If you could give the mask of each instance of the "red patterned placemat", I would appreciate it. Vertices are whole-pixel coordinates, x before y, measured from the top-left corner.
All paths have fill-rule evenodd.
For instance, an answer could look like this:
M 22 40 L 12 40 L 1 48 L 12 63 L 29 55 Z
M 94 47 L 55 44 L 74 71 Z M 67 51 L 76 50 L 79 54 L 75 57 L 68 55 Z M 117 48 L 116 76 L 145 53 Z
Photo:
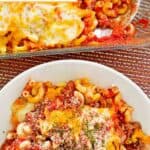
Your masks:
M 56 55 L 48 56 L 32 57 L 26 58 L 12 59 L 0 60 L 0 88 L 1 88 L 10 80 L 20 73 L 27 69 L 31 67 L 45 62 L 62 59 L 80 59 L 89 60 L 103 64 L 111 67 L 123 73 L 138 84 L 150 98 L 150 48 L 143 48 L 141 49 L 120 50 L 113 51 L 97 52 L 80 53 L 74 54 Z

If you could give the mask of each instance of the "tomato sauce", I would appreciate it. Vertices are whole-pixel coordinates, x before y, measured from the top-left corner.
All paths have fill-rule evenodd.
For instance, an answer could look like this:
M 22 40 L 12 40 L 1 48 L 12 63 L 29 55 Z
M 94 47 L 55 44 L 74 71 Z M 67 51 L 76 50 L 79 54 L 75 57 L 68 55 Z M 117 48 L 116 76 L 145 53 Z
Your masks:
M 147 28 L 149 26 L 149 22 L 150 20 L 149 20 L 145 18 L 141 18 L 138 22 L 141 26 L 142 25 L 143 28 Z

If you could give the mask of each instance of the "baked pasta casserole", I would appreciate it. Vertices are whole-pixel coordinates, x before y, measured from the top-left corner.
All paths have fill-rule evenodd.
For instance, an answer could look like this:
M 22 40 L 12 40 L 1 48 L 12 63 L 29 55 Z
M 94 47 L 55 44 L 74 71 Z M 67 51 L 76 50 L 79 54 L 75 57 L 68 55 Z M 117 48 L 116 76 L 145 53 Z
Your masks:
M 79 0 L 76 2 L 54 2 L 5 2 L 1 2 L 0 5 L 0 54 L 27 51 L 31 51 L 45 49 L 56 48 L 76 46 L 85 45 L 96 44 L 100 42 L 95 36 L 95 30 L 98 28 L 107 28 L 116 29 L 121 29 L 125 35 L 133 35 L 134 31 L 134 27 L 130 24 L 127 31 L 125 26 L 124 26 L 134 10 L 135 4 L 132 0 Z
M 12 113 L 11 117 L 12 129 L 8 131 L 6 139 L 1 148 L 1 150 L 144 150 L 149 149 L 148 147 L 150 143 L 150 136 L 146 135 L 142 130 L 142 128 L 139 122 L 133 121 L 132 116 L 133 108 L 124 101 L 118 88 L 114 86 L 106 89 L 92 84 L 88 79 L 84 78 L 55 85 L 50 82 L 39 82 L 30 80 L 26 85 L 20 97 L 13 102 L 11 109 Z

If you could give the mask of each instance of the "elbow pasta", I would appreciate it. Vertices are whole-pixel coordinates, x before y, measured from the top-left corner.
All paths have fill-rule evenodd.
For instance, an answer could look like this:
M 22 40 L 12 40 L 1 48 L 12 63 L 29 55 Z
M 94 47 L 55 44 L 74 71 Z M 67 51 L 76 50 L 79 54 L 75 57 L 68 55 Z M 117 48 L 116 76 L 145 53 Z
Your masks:
M 93 84 L 86 78 L 83 78 L 72 81 L 59 83 L 55 85 L 51 82 L 39 82 L 31 80 L 27 83 L 21 95 L 12 105 L 12 109 L 11 122 L 13 126 L 13 129 L 9 131 L 3 144 L 0 149 L 1 150 L 7 150 L 11 149 L 16 150 L 29 149 L 36 150 L 48 150 L 52 149 L 57 150 L 98 150 L 102 149 L 109 150 L 129 150 L 133 149 L 144 150 L 150 143 L 150 136 L 144 133 L 140 124 L 132 119 L 133 108 L 124 101 L 118 87 L 114 86 L 107 88 L 103 88 Z
M 133 0 L 112 0 L 108 1 L 96 0 L 98 1 L 93 0 L 89 1 L 90 0 L 83 0 L 81 4 L 82 4 L 84 8 L 88 7 L 93 9 L 96 13 L 96 14 L 99 24 L 100 27 L 109 27 L 113 28 L 118 21 L 117 22 L 117 18 L 119 18 L 123 15 L 127 15 L 131 14 L 134 8 L 132 8 L 134 5 L 132 1 Z
M 111 2 L 108 2 L 104 3 L 104 4 L 102 8 L 103 13 L 107 16 L 110 17 L 116 17 L 116 15 L 117 15 L 115 10 L 113 8 L 113 3 Z
M 133 35 L 135 32 L 135 26 L 134 28 L 133 24 L 130 23 L 125 29 L 125 33 L 128 35 Z
M 14 53 L 34 50 L 35 51 L 44 49 L 55 48 L 69 47 L 73 46 L 88 45 L 95 45 L 100 44 L 100 41 L 96 41 L 94 32 L 98 27 L 103 28 L 111 28 L 114 30 L 117 24 L 125 26 L 126 22 L 125 20 L 129 20 L 128 16 L 131 16 L 133 11 L 133 4 L 132 0 L 112 0 L 108 1 L 102 0 L 79 0 L 73 3 L 56 2 L 58 3 L 51 2 L 47 3 L 29 2 L 25 2 L 21 3 L 13 2 L 9 3 L 5 2 L 0 3 L 0 42 L 0 54 L 10 53 Z M 123 33 L 131 36 L 131 31 Z M 93 41 L 88 41 L 90 37 Z
M 27 98 L 28 102 L 33 103 L 37 103 L 42 100 L 42 99 L 44 96 L 44 91 L 45 93 L 44 88 L 42 83 L 35 83 L 29 95 L 28 96 L 24 96 Z

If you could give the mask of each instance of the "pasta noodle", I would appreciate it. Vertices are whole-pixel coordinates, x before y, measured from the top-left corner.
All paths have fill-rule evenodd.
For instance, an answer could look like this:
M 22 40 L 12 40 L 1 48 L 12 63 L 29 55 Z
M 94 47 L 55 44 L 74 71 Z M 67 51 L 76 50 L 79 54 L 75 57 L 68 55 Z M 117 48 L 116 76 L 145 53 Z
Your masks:
M 96 45 L 100 43 L 94 39 L 94 32 L 97 27 L 104 28 L 110 28 L 114 29 L 117 23 L 123 25 L 122 21 L 123 22 L 126 15 L 131 16 L 132 9 L 132 5 L 133 5 L 131 0 L 114 0 L 110 1 L 100 0 L 97 1 L 93 0 L 79 0 L 76 2 L 49 2 L 45 3 L 39 2 L 8 2 L 10 3 L 4 2 L 0 3 L 0 54 L 10 53 L 14 53 L 34 50 L 39 50 L 53 48 L 57 48 L 74 46 L 85 45 Z M 133 28 L 134 27 L 128 27 L 131 29 L 128 31 L 123 34 L 131 35 Z M 87 40 L 92 37 L 92 42 Z
M 146 150 L 146 148 L 150 143 L 150 136 L 143 132 L 141 125 L 137 122 L 133 121 L 132 116 L 133 108 L 124 101 L 118 88 L 115 85 L 106 89 L 92 84 L 87 78 L 83 78 L 64 83 L 64 82 L 55 85 L 50 82 L 39 82 L 30 80 L 26 85 L 21 95 L 12 105 L 12 112 L 11 119 L 13 127 L 12 130 L 8 131 L 6 138 L 0 150 L 45 150 L 102 150 L 100 149 L 109 150 Z

